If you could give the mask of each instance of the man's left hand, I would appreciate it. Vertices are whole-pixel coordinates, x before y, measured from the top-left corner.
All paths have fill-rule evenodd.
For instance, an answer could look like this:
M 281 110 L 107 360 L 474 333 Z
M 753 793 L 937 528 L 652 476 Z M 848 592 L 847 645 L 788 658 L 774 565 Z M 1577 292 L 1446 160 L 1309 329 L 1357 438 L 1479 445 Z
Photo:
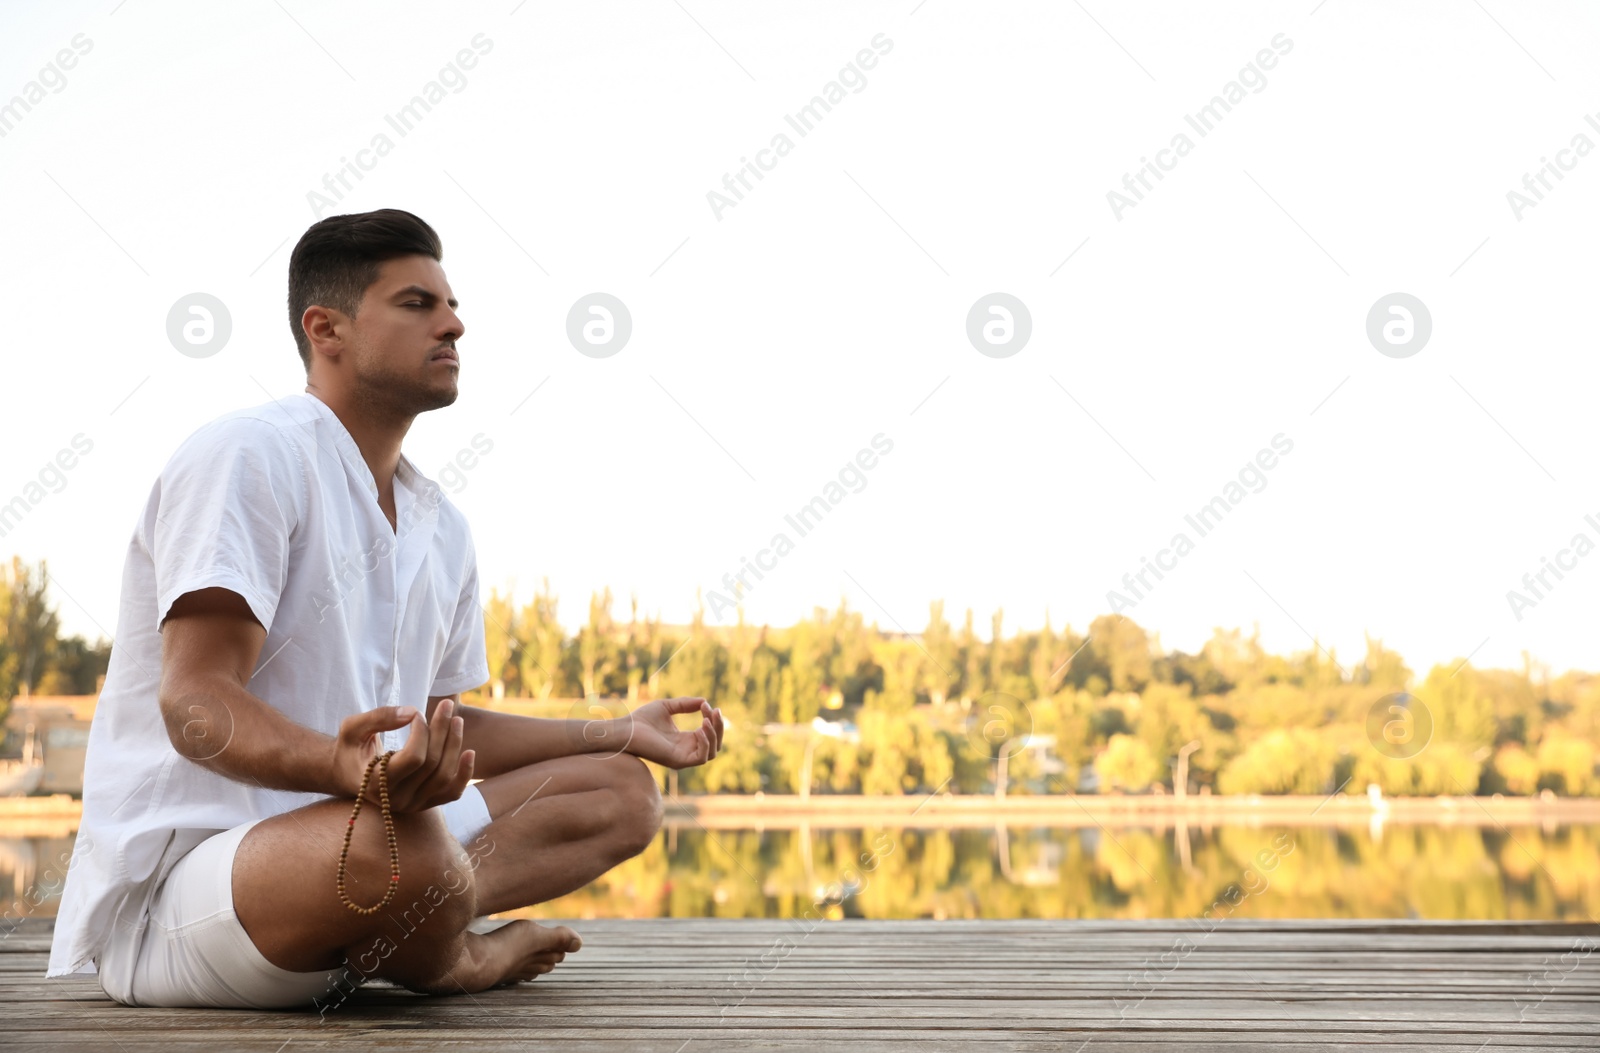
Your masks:
M 705 699 L 688 697 L 657 700 L 646 703 L 621 720 L 626 752 L 673 769 L 681 769 L 702 764 L 714 758 L 720 749 L 723 735 L 723 719 L 720 710 L 712 708 Z M 680 730 L 674 722 L 673 715 L 698 712 L 702 715 L 702 724 L 694 730 Z

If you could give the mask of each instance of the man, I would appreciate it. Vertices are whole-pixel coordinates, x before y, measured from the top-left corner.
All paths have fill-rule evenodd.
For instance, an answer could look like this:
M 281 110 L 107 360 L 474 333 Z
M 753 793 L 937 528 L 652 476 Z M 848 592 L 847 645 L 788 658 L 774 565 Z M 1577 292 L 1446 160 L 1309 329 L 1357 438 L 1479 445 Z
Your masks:
M 219 418 L 186 440 L 159 476 L 127 551 L 115 649 L 88 742 L 83 817 L 57 923 L 48 976 L 94 970 L 109 996 L 128 1005 L 278 1007 L 336 1004 L 352 984 L 375 976 L 423 993 L 474 992 L 543 975 L 581 944 L 572 930 L 519 920 L 485 933 L 468 929 L 475 918 L 548 900 L 581 887 L 653 841 L 662 808 L 646 759 L 676 769 L 710 761 L 721 745 L 723 718 L 702 699 L 653 700 L 622 719 L 583 722 L 522 718 L 459 705 L 459 694 L 488 680 L 475 554 L 465 518 L 400 451 L 415 416 L 453 404 L 458 392 L 460 322 L 435 231 L 410 213 L 387 210 L 321 220 L 298 243 L 289 262 L 289 317 L 307 374 L 306 392 Z M 388 828 L 375 775 L 353 826 L 351 812 L 371 760 L 397 749 L 387 768 Z M 672 715 L 697 712 L 700 726 L 680 731 Z

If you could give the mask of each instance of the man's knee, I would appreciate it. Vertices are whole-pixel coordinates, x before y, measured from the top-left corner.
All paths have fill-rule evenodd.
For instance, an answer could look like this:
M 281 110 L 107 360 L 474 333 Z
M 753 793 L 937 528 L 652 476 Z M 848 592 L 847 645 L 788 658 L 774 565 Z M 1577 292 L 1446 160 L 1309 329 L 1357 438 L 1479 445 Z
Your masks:
M 391 866 L 386 843 L 364 845 L 362 874 L 382 876 L 362 882 L 368 893 L 354 892 L 351 897 L 361 906 L 376 906 L 379 886 L 396 885 L 395 897 L 371 918 L 372 926 L 346 950 L 346 963 L 363 976 L 385 978 L 413 989 L 440 980 L 459 958 L 466 929 L 477 914 L 477 889 L 467 855 L 450 834 L 437 810 L 427 812 L 393 816 L 399 853 L 399 882 L 391 882 Z
M 630 857 L 643 851 L 653 840 L 660 827 L 663 813 L 662 801 L 653 775 L 644 762 L 628 754 L 619 755 L 602 760 L 608 767 L 608 779 L 616 804 L 614 828 L 620 843 Z
M 400 814 L 393 816 L 399 856 L 399 883 L 393 899 L 379 913 L 388 920 L 380 929 L 397 939 L 409 938 L 425 927 L 429 936 L 436 934 L 441 938 L 460 933 L 475 916 L 476 892 L 470 862 L 435 810 L 426 813 Z M 392 869 L 386 840 L 366 840 L 357 861 L 357 849 L 352 845 L 350 870 L 363 876 L 361 885 L 346 884 L 347 895 L 360 906 L 375 906 L 392 882 Z
M 455 858 L 461 851 L 438 814 L 394 814 L 401 880 L 393 883 L 388 843 L 376 807 L 364 811 L 350 839 L 343 879 L 344 899 L 360 908 L 377 907 L 394 888 L 388 903 L 373 913 L 350 911 L 335 893 L 336 864 L 349 825 L 348 802 L 330 800 L 266 820 L 244 838 L 234 859 L 234 909 L 258 950 L 273 964 L 299 973 L 334 967 L 337 957 L 367 976 L 386 961 L 436 949 L 459 935 L 474 916 L 477 889 L 470 868 Z

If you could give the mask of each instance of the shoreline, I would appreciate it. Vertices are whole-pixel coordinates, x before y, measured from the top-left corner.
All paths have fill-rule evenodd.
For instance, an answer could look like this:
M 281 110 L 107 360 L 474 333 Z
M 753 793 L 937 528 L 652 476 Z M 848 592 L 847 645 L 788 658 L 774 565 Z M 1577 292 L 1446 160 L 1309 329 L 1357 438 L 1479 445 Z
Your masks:
M 1047 826 L 1069 828 L 1100 826 L 1148 828 L 1276 825 L 1355 827 L 1394 825 L 1557 827 L 1578 824 L 1600 824 L 1600 798 L 1468 797 L 1385 798 L 1376 803 L 1364 796 L 1191 795 L 1181 800 L 1173 796 L 1015 795 L 1000 799 L 984 794 L 956 795 L 942 793 L 930 796 L 796 795 L 682 795 L 664 799 L 664 826 L 721 829 L 803 828 Z M 0 831 L 11 837 L 71 837 L 81 819 L 81 800 L 63 794 L 46 797 L 0 798 Z
M 913 826 L 920 827 L 1018 825 L 1066 827 L 1108 826 L 1165 828 L 1175 826 L 1273 825 L 1363 827 L 1388 824 L 1459 826 L 1539 825 L 1546 827 L 1600 822 L 1600 798 L 1486 797 L 1385 798 L 1376 803 L 1364 796 L 1191 795 L 1181 800 L 1171 796 L 1042 795 L 1005 797 L 939 794 L 931 796 L 878 797 L 844 795 L 683 795 L 664 801 L 666 823 L 714 828 Z

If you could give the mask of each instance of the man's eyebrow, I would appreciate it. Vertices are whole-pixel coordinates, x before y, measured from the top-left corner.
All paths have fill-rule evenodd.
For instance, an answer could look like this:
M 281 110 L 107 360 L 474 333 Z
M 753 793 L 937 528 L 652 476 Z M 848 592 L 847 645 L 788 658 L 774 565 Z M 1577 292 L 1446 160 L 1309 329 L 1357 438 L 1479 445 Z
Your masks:
M 420 295 L 425 301 L 432 302 L 439 300 L 437 294 L 419 285 L 411 285 L 398 290 L 393 294 L 394 298 L 410 295 Z M 459 306 L 459 301 L 452 296 L 446 301 L 453 310 Z

